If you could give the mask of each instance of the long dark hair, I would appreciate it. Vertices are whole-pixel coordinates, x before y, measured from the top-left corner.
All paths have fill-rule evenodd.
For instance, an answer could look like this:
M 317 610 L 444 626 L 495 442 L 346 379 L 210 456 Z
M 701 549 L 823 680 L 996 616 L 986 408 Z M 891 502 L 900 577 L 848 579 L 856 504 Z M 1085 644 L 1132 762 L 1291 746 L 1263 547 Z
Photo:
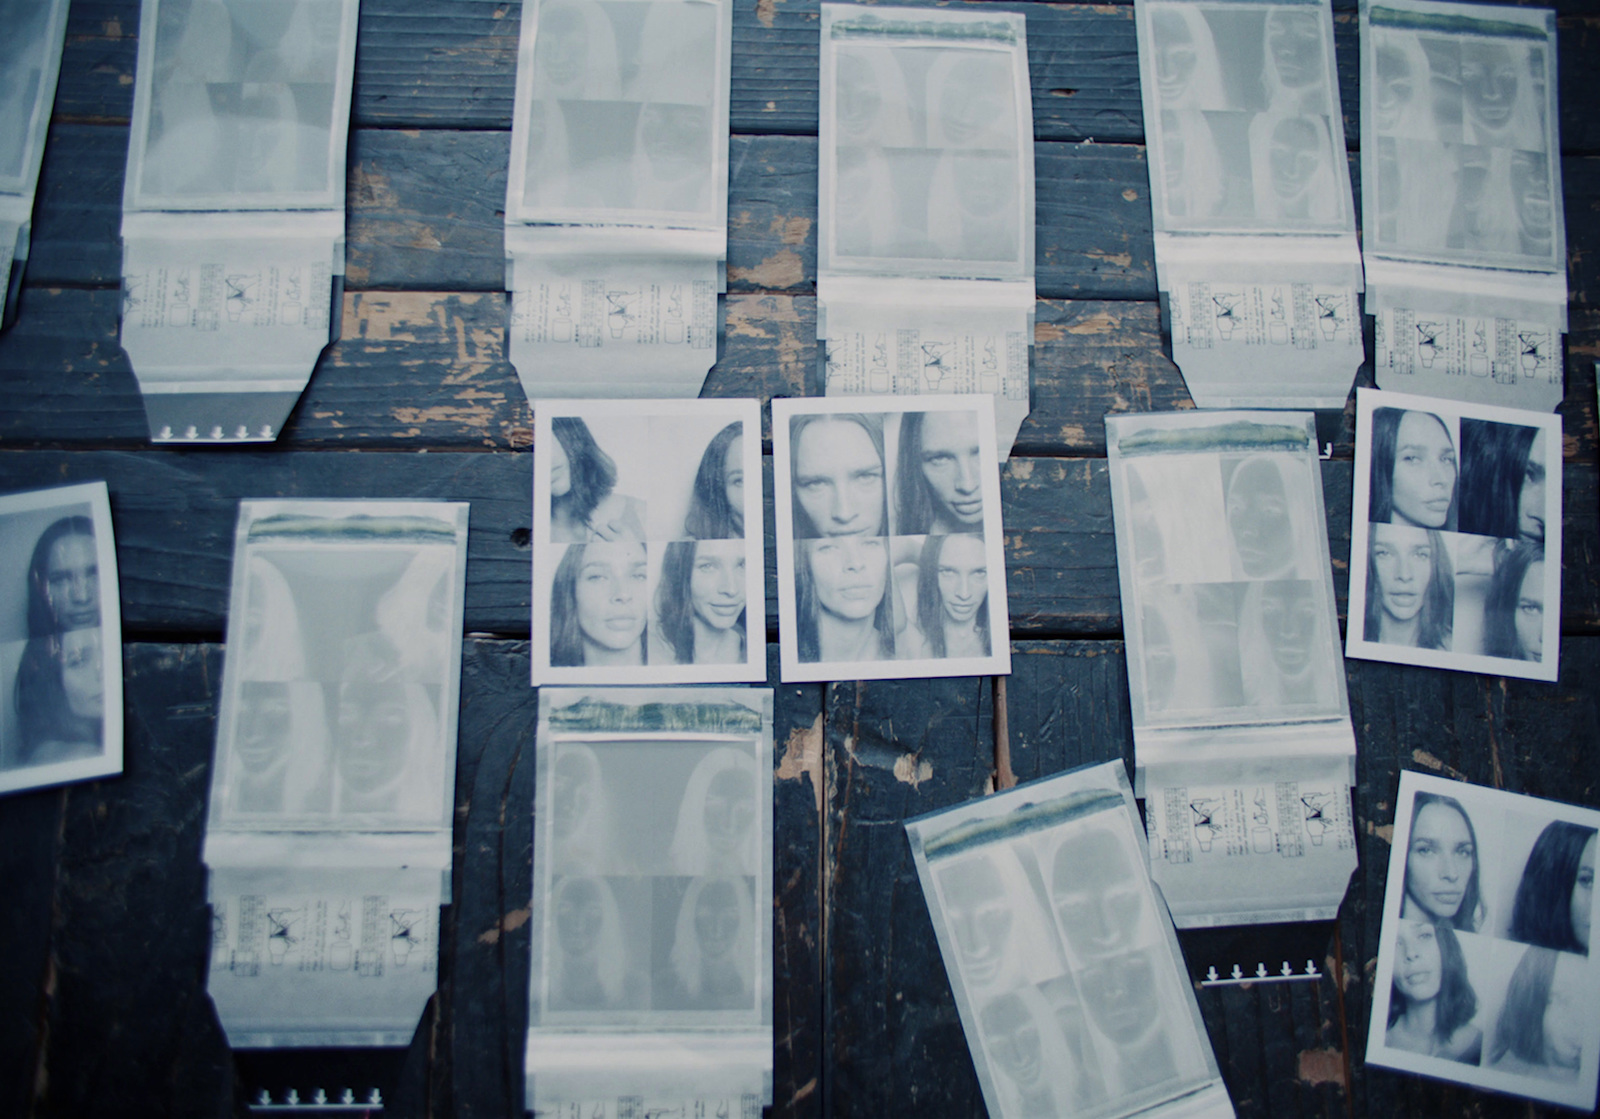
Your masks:
M 1490 1064 L 1498 1062 L 1509 1052 L 1530 1065 L 1545 1065 L 1544 1019 L 1552 988 L 1557 955 L 1554 950 L 1532 945 L 1526 950 L 1511 977 L 1504 1002 L 1497 1018 L 1490 1054 Z
M 1596 829 L 1564 821 L 1553 821 L 1542 830 L 1529 855 L 1515 896 L 1509 934 L 1512 939 L 1537 946 L 1587 955 L 1588 949 L 1576 936 L 1572 922 L 1571 903 L 1583 851 L 1596 835 Z
M 75 515 L 60 518 L 47 527 L 37 541 L 30 561 L 28 577 L 28 615 L 29 637 L 35 638 L 58 632 L 62 627 L 49 600 L 48 571 L 51 550 L 57 541 L 67 536 L 80 535 L 94 541 L 93 523 L 88 516 Z
M 559 416 L 552 419 L 552 433 L 559 441 L 568 458 L 570 487 L 565 495 L 552 499 L 556 503 L 565 503 L 576 521 L 586 522 L 600 502 L 610 495 L 616 485 L 617 473 L 614 460 L 599 447 L 583 419 L 569 416 Z
M 1522 585 L 1530 566 L 1545 559 L 1540 545 L 1514 540 L 1503 540 L 1495 545 L 1493 571 L 1484 600 L 1484 630 L 1485 650 L 1488 655 L 1523 660 L 1533 659 L 1524 647 L 1516 630 L 1515 619 Z
M 821 609 L 812 572 L 808 546 L 811 541 L 797 540 L 795 565 L 797 642 L 799 660 L 803 663 L 815 663 L 821 660 L 818 615 Z M 895 624 L 890 602 L 893 592 L 893 573 L 886 545 L 885 550 L 886 565 L 884 591 L 874 613 L 874 624 L 885 657 L 893 657 Z
M 587 544 L 569 544 L 553 576 L 551 595 L 550 662 L 553 667 L 576 667 L 585 664 L 585 651 L 583 635 L 579 622 L 576 595 L 577 578 L 584 562 Z M 648 622 L 640 637 L 641 655 L 647 660 Z
M 939 562 L 945 542 L 951 537 L 945 535 L 928 535 L 925 540 L 919 557 L 916 599 L 917 624 L 928 643 L 932 655 L 943 659 L 947 654 L 943 622 L 943 606 L 939 583 Z M 982 638 L 985 656 L 990 652 L 990 624 L 987 592 L 975 618 L 976 628 Z
M 1389 407 L 1374 408 L 1371 419 L 1369 501 L 1369 522 L 1388 523 L 1393 520 L 1393 482 L 1398 442 L 1398 431 L 1404 417 L 1411 410 Z M 1458 503 L 1454 494 L 1443 529 L 1454 530 Z M 1436 414 L 1417 412 L 1439 424 L 1449 438 L 1448 430 Z
M 809 413 L 790 417 L 790 459 L 792 488 L 799 486 L 798 455 L 804 431 L 814 423 L 839 421 L 855 423 L 865 431 L 875 448 L 880 465 L 884 465 L 885 447 L 881 417 L 862 413 Z M 797 491 L 791 504 L 796 538 L 818 538 L 826 535 L 815 525 L 799 500 Z M 885 495 L 884 508 L 880 510 L 880 523 L 879 534 L 888 534 L 887 499 Z
M 58 632 L 46 636 L 30 638 L 24 648 L 13 687 L 13 701 L 18 719 L 20 743 L 19 760 L 28 765 L 41 747 L 50 742 L 77 743 L 98 743 L 101 737 L 102 720 L 78 716 L 71 711 L 62 678 L 62 637 Z
M 1454 917 L 1447 920 L 1457 931 L 1476 932 L 1481 922 L 1483 906 L 1480 887 L 1480 862 L 1479 847 L 1473 823 L 1463 805 L 1455 798 L 1428 792 L 1416 792 L 1411 819 L 1412 830 L 1425 807 L 1436 804 L 1454 811 L 1466 825 L 1473 850 L 1471 874 L 1463 891 L 1462 899 Z M 1409 839 L 1405 857 L 1409 860 Z M 1409 893 L 1409 880 L 1404 887 Z
M 732 510 L 726 495 L 726 455 L 729 446 L 743 434 L 743 422 L 735 421 L 722 429 L 709 443 L 702 457 L 694 480 L 689 510 L 685 520 L 684 534 L 694 539 L 715 539 L 738 538 L 744 535 L 742 526 L 735 528 L 735 514 L 742 516 L 742 510 Z
M 925 413 L 909 412 L 903 414 L 899 430 L 897 457 L 896 500 L 896 532 L 901 535 L 916 535 L 928 533 L 934 524 L 935 507 L 922 471 L 922 435 Z
M 1461 454 L 1461 473 L 1459 481 L 1459 532 L 1513 539 L 1518 537 L 1521 492 L 1534 442 L 1539 432 L 1537 428 L 1462 418 L 1460 422 Z
M 1446 922 L 1428 922 L 1434 930 L 1440 956 L 1441 971 L 1440 986 L 1435 1001 L 1434 1036 L 1445 1043 L 1463 1026 L 1470 1022 L 1477 1011 L 1478 1001 L 1468 975 L 1465 959 L 1454 930 Z M 1397 986 L 1392 986 L 1389 1005 L 1388 1026 L 1392 1027 L 1409 1007 L 1410 1001 Z
M 694 662 L 694 614 L 690 584 L 698 545 L 698 541 L 674 541 L 667 544 L 664 551 L 659 585 L 656 598 L 657 620 L 661 635 L 674 652 L 678 664 L 689 664 Z M 735 624 L 741 634 L 746 634 L 747 609 L 741 612 Z
M 1449 648 L 1453 632 L 1455 581 L 1441 531 L 1426 528 L 1430 549 L 1430 578 L 1419 613 L 1418 648 L 1444 650 Z M 1376 537 L 1369 527 L 1364 636 L 1367 641 L 1377 641 L 1381 632 L 1382 613 L 1382 596 L 1377 567 L 1371 556 Z

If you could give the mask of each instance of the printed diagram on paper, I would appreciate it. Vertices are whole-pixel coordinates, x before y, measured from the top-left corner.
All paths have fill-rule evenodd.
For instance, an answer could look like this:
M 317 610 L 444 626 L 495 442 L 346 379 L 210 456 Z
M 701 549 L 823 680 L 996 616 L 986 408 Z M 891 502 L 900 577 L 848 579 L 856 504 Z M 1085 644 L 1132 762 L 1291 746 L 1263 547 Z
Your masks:
M 212 971 L 228 971 L 236 978 L 253 979 L 284 971 L 344 973 L 365 979 L 381 979 L 387 974 L 427 974 L 437 970 L 438 898 L 379 895 L 357 896 L 313 895 L 289 896 L 246 894 L 213 901 Z
M 1147 813 L 1152 856 L 1176 863 L 1260 856 L 1298 859 L 1315 854 L 1319 847 L 1332 851 L 1354 849 L 1355 842 L 1347 788 L 1323 787 L 1290 782 L 1226 788 L 1173 788 L 1160 791 L 1161 810 Z
M 1425 388 L 1390 379 L 1386 375 L 1474 379 L 1498 387 L 1483 399 L 1515 406 L 1522 399 L 1516 388 L 1529 385 L 1562 385 L 1563 369 L 1560 334 L 1554 324 L 1390 309 L 1377 313 L 1375 329 L 1375 365 L 1379 381 L 1387 388 L 1426 392 Z
M 682 345 L 700 351 L 716 347 L 716 285 L 709 281 L 648 282 L 633 278 L 576 279 L 550 278 L 514 291 L 511 327 L 514 340 L 536 344 L 573 344 L 587 348 L 636 344 Z
M 199 261 L 192 265 L 174 263 L 133 272 L 123 277 L 123 329 L 213 332 L 269 327 L 302 328 L 325 341 L 329 326 L 330 269 L 326 266 L 302 262 L 252 263 L 247 266 Z
M 719 1099 L 668 1100 L 637 1095 L 617 1097 L 613 1099 L 563 1103 L 541 1112 L 553 1119 L 760 1119 L 764 1103 L 759 1095 L 747 1094 L 740 1097 Z
M 1177 285 L 1170 303 L 1173 339 L 1196 349 L 1235 347 L 1278 347 L 1302 350 L 1357 348 L 1361 346 L 1360 306 L 1351 288 L 1312 284 L 1283 284 L 1269 285 L 1192 283 Z
M 920 395 L 942 393 L 995 393 L 1014 401 L 1028 401 L 1028 338 L 1020 331 L 989 334 L 967 334 L 901 329 L 877 331 L 845 331 L 827 339 L 826 388 L 828 395 Z

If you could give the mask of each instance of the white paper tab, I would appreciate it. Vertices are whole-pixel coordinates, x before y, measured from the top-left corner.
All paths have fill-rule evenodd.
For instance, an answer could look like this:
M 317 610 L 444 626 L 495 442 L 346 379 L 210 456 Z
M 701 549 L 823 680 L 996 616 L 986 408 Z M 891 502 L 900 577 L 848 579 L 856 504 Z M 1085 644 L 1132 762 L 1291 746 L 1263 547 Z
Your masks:
M 1024 18 L 1021 14 L 823 4 L 819 187 L 818 327 L 827 395 L 986 393 L 995 397 L 997 449 L 1003 462 L 1028 411 L 1028 352 L 1033 337 L 1034 205 L 1031 104 Z M 874 355 L 880 336 L 898 340 L 891 352 L 896 374 L 884 377 Z

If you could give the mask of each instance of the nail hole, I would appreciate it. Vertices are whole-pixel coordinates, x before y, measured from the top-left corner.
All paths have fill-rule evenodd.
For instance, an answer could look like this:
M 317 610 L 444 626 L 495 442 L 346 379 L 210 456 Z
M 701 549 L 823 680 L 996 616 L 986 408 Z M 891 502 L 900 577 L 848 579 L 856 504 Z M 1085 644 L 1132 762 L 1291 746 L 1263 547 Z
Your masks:
M 530 547 L 531 541 L 531 530 L 528 528 L 519 528 L 511 531 L 510 540 L 517 549 L 526 550 Z

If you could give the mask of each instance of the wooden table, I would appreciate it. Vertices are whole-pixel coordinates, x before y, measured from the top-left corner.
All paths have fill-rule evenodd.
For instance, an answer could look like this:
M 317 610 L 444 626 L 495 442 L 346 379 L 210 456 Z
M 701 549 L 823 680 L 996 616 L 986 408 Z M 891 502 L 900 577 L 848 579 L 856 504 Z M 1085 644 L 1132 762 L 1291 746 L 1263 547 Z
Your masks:
M 203 987 L 209 930 L 199 852 L 213 738 L 236 499 L 268 495 L 450 498 L 472 502 L 452 904 L 445 913 L 439 991 L 409 1048 L 388 1071 L 390 1114 L 504 1116 L 519 1109 L 527 975 L 535 693 L 528 687 L 530 410 L 505 356 L 502 221 L 519 18 L 517 0 L 364 0 L 360 28 L 348 190 L 349 271 L 341 327 L 280 441 L 262 449 L 153 449 L 118 330 L 119 215 L 139 13 L 136 0 L 74 0 L 19 321 L 0 338 L 0 487 L 10 490 L 104 477 L 111 486 L 125 625 L 127 764 L 122 778 L 0 801 L 0 1115 L 222 1115 L 240 1109 L 253 1069 L 237 1075 Z M 1027 11 L 1036 131 L 1038 304 L 1032 410 L 1003 479 L 1015 673 L 1009 678 L 777 686 L 775 883 L 776 1115 L 958 1116 L 983 1107 L 899 821 L 989 791 L 1002 756 L 1021 780 L 1132 753 L 1102 415 L 1192 406 L 1160 335 L 1131 4 L 1000 4 Z M 1600 114 L 1590 80 L 1600 56 L 1600 4 L 1569 0 L 1560 19 L 1562 124 L 1572 302 L 1564 415 L 1566 511 L 1561 682 L 1549 685 L 1352 662 L 1347 673 L 1361 755 L 1357 807 L 1361 862 L 1336 927 L 1288 928 L 1269 947 L 1311 947 L 1322 981 L 1201 990 L 1198 996 L 1224 1076 L 1241 1116 L 1531 1114 L 1546 1110 L 1364 1067 L 1362 1061 L 1398 771 L 1412 768 L 1591 805 L 1600 804 L 1594 680 L 1600 671 L 1600 589 L 1594 361 L 1599 341 Z M 735 0 L 727 332 L 706 395 L 803 395 L 815 387 L 817 8 L 816 0 Z M 1322 472 L 1341 608 L 1349 548 L 1352 412 L 1319 418 L 1334 453 Z M 1357 35 L 1354 5 L 1341 0 L 1335 17 L 1346 127 L 1355 163 Z M 1185 937 L 1192 966 L 1231 947 L 1217 938 Z M 777 635 L 769 569 L 768 641 Z

